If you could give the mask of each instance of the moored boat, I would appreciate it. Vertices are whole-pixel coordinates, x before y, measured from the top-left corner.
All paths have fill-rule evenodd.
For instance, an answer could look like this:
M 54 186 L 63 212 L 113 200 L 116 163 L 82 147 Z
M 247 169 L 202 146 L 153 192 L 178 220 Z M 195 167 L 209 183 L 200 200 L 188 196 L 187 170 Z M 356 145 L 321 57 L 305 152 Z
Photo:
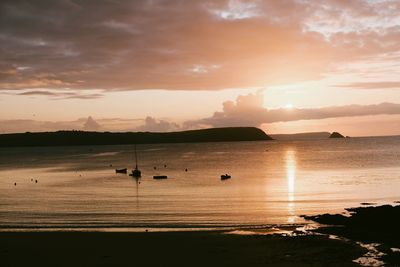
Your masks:
M 123 168 L 119 169 L 115 169 L 116 174 L 117 173 L 121 173 L 126 174 L 127 172 L 127 168 Z
M 224 180 L 229 179 L 232 177 L 230 175 L 226 174 L 222 175 L 221 176 L 221 180 Z
M 153 176 L 153 179 L 165 179 L 169 178 L 165 175 L 157 175 Z
M 130 175 L 137 178 L 141 177 L 141 171 L 138 169 L 137 158 L 136 145 L 134 146 L 135 150 L 135 169 L 133 169 Z

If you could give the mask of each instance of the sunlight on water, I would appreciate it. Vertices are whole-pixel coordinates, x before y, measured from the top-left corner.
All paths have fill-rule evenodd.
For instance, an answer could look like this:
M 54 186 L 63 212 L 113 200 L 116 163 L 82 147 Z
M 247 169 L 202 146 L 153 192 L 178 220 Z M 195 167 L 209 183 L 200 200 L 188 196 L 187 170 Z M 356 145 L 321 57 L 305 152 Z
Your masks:
M 161 144 L 137 146 L 139 165 L 143 177 L 137 180 L 127 175 L 114 173 L 116 168 L 134 168 L 133 158 L 134 146 L 100 146 L 9 148 L 0 150 L 0 229 L 120 229 L 127 230 L 148 228 L 155 229 L 163 228 L 176 229 L 213 228 L 242 226 L 247 227 L 258 227 L 268 225 L 306 223 L 299 215 L 342 212 L 343 208 L 359 206 L 361 202 L 392 203 L 400 198 L 398 189 L 400 185 L 400 137 L 384 138 L 354 138 L 342 140 L 300 141 L 272 141 L 225 143 Z M 167 180 L 154 180 L 152 175 L 169 175 Z M 220 176 L 227 172 L 233 177 L 222 182 Z
M 291 150 L 287 150 L 289 151 L 286 151 L 286 171 L 288 187 L 288 201 L 292 202 L 293 201 L 294 201 L 295 188 L 296 172 L 296 160 L 295 151 Z
M 285 157 L 286 167 L 287 185 L 288 197 L 288 212 L 289 216 L 288 219 L 288 223 L 294 223 L 295 221 L 295 191 L 296 169 L 296 158 L 295 151 L 293 150 L 287 150 L 286 153 Z

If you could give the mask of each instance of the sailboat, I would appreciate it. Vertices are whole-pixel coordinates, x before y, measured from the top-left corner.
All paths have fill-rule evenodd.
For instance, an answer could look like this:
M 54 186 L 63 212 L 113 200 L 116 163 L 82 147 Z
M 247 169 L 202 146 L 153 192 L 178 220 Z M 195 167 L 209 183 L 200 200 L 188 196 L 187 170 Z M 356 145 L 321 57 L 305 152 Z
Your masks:
M 132 170 L 131 176 L 138 178 L 141 177 L 141 172 L 138 168 L 137 159 L 136 144 L 135 146 L 135 169 Z

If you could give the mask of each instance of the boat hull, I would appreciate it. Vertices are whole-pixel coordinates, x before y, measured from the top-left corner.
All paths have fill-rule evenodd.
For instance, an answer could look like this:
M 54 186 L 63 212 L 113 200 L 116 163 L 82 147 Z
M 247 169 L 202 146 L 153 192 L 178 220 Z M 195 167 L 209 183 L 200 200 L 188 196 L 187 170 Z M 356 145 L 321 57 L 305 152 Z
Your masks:
M 165 175 L 157 175 L 153 176 L 153 179 L 165 179 L 169 178 Z
M 124 169 L 115 169 L 116 174 L 117 173 L 121 173 L 126 174 L 127 172 L 127 168 L 122 168 Z
M 231 178 L 231 176 L 229 175 L 221 175 L 221 180 L 226 180 Z
M 133 169 L 135 170 L 132 170 L 131 176 L 136 177 L 141 177 L 141 171 L 137 169 Z

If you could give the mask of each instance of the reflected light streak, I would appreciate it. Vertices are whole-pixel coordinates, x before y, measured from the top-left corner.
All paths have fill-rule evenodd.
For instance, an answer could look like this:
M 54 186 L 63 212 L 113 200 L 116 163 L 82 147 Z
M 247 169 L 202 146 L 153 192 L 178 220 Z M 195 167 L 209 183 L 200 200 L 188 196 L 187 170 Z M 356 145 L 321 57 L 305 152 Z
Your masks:
M 289 214 L 288 223 L 294 223 L 295 221 L 295 206 L 293 201 L 294 201 L 295 186 L 296 172 L 296 160 L 295 151 L 291 150 L 287 150 L 286 153 L 285 159 L 286 165 L 287 187 L 288 197 L 288 212 Z
M 286 153 L 286 170 L 288 193 L 288 201 L 293 201 L 294 199 L 295 184 L 296 172 L 296 161 L 295 152 L 292 150 L 288 150 Z

